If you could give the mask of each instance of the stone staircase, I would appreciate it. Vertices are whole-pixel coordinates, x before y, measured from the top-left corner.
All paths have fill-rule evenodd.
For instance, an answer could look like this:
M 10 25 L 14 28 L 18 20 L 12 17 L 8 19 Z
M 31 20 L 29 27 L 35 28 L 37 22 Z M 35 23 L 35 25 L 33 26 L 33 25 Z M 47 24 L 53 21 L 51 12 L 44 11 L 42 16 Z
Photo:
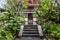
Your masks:
M 37 25 L 24 25 L 24 27 L 22 37 L 39 37 L 39 33 L 38 30 Z
M 33 3 L 29 3 L 29 4 L 24 4 L 25 6 L 28 6 L 28 9 L 26 10 L 26 9 L 23 9 L 23 11 L 21 13 L 23 13 L 26 14 L 27 17 L 26 17 L 27 19 L 25 20 L 27 22 L 25 23 L 26 24 L 20 27 L 20 31 L 18 35 L 20 37 L 14 40 L 43 40 L 45 38 L 43 37 L 43 31 L 42 31 L 42 27 L 39 25 L 36 24 L 36 21 L 34 21 L 34 18 L 32 19 L 32 21 L 28 18 L 29 17 L 29 14 L 32 14 L 33 15 L 33 13 L 35 13 L 38 7 L 42 6 L 39 4 L 36 3 L 34 5 Z M 31 23 L 31 22 L 33 22 Z M 33 17 L 33 16 L 32 16 Z M 27 20 L 28 19 L 28 20 Z
M 16 40 L 47 40 L 45 39 L 44 39 L 41 27 L 37 25 L 31 25 L 33 24 L 29 25 L 24 25 L 24 28 L 22 25 L 22 27 L 20 27 L 24 29 L 19 30 L 21 31 L 20 32 L 18 36 L 20 37 L 15 39 Z M 39 29 L 39 27 L 40 27 L 40 28 Z M 40 31 L 39 32 L 39 30 L 40 30 Z

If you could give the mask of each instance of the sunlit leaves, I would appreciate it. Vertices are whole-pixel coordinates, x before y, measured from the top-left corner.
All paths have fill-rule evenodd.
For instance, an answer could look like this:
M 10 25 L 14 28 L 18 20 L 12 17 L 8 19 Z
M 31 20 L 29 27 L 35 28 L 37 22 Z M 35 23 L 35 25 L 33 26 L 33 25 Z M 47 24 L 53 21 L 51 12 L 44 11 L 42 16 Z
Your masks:
M 41 4 L 42 2 L 42 9 L 46 10 L 46 12 L 49 8 L 50 7 L 51 7 L 52 0 L 42 0 Z
M 1 27 L 3 28 L 0 28 L 0 39 L 3 40 L 13 40 L 13 38 L 16 34 L 16 31 L 17 33 L 20 29 L 20 27 L 23 23 L 24 25 L 25 19 L 24 21 L 24 16 L 21 14 L 20 13 L 22 5 L 21 3 L 21 5 L 17 3 L 19 2 L 17 0 L 13 0 L 9 2 L 8 2 L 6 6 L 6 8 L 7 8 L 5 12 L 0 13 L 0 23 L 1 21 L 5 24 Z
M 12 40 L 13 36 L 12 35 L 9 31 L 3 30 L 5 29 L 0 27 L 0 39 L 3 40 Z
M 43 28 L 44 26 L 45 33 L 49 35 L 47 36 L 51 36 L 55 37 L 60 38 L 59 34 L 60 36 L 60 30 L 59 32 L 60 28 L 59 24 L 51 23 L 44 23 Z

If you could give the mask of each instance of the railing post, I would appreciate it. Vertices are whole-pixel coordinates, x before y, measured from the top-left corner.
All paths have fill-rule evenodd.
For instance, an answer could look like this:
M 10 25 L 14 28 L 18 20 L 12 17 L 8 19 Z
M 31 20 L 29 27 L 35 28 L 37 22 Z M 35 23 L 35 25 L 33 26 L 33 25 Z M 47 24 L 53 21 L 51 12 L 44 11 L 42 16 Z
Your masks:
M 22 37 L 23 29 L 24 29 L 24 25 L 21 25 L 19 34 L 17 35 L 20 37 Z
M 41 25 L 38 25 L 38 27 L 39 37 L 43 39 L 43 35 L 44 37 L 43 32 Z

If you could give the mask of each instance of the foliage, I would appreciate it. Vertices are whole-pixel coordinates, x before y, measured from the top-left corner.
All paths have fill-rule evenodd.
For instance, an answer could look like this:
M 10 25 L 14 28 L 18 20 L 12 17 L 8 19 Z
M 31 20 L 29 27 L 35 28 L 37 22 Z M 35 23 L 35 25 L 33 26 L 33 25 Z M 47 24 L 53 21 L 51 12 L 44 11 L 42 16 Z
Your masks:
M 19 1 L 21 0 L 17 1 L 19 0 L 11 0 L 13 1 L 9 0 L 8 0 L 7 4 L 4 6 L 6 6 L 6 10 L 10 12 L 8 13 L 11 13 L 13 15 L 20 15 L 20 11 L 22 10 L 22 6 L 23 6 L 21 2 Z
M 40 16 L 39 18 L 41 18 L 41 20 L 50 21 L 56 22 L 60 22 L 59 19 L 60 21 L 60 9 L 59 11 L 60 7 L 57 5 L 52 3 L 52 0 L 48 1 L 44 0 L 43 2 L 42 0 L 42 8 L 41 6 L 38 10 L 38 12 Z M 45 8 L 45 6 L 46 6 L 46 7 Z
M 6 30 L 11 31 L 12 34 L 15 35 L 17 31 L 21 30 L 20 29 L 20 26 L 24 23 L 24 19 L 18 16 L 14 16 L 13 18 L 12 16 L 10 20 L 8 20 L 8 23 L 5 19 L 5 24 Z M 14 33 L 12 33 L 12 32 L 13 32 Z
M 22 5 L 18 4 L 17 0 L 15 0 L 11 2 L 6 3 L 8 4 L 4 6 L 6 6 L 6 11 L 1 13 L 0 14 L 0 23 L 1 21 L 5 24 L 1 25 L 0 26 L 2 26 L 2 28 L 0 30 L 0 39 L 3 40 L 13 40 L 13 37 L 17 35 L 17 33 L 20 29 L 20 27 L 23 23 L 24 24 L 25 21 L 24 18 L 23 14 L 20 13 Z
M 6 39 L 6 40 L 12 40 L 10 39 L 10 34 L 11 36 L 15 36 L 17 31 L 18 32 L 20 30 L 20 26 L 23 24 L 24 24 L 24 16 L 17 16 L 17 15 L 12 16 L 9 14 L 5 12 L 4 13 L 2 13 L 2 15 L 1 15 L 2 17 L 0 17 L 1 20 L 0 21 L 4 22 L 4 25 L 2 26 L 4 29 L 1 29 L 1 32 L 2 30 L 5 30 L 3 31 L 4 34 L 2 34 L 2 32 L 0 33 L 0 35 L 2 35 L 0 38 L 2 38 L 3 37 L 3 39 L 2 40 L 4 39 L 5 40 Z M 6 39 L 6 38 L 9 38 L 9 39 Z M 5 33 L 7 33 L 6 35 Z M 6 37 L 6 36 L 8 36 Z M 3 16 L 4 15 L 4 16 Z M 4 36 L 5 35 L 5 36 Z
M 60 36 L 59 37 L 60 33 L 60 24 L 50 23 L 44 23 L 43 25 L 45 33 L 46 34 L 50 37 L 50 36 L 56 38 L 58 38 L 59 40 Z
M 0 28 L 0 40 L 12 40 L 13 38 L 12 34 L 8 31 L 4 30 L 4 28 L 1 28 L 1 25 Z
M 38 14 L 38 22 L 37 23 L 42 25 L 45 31 L 44 30 L 45 34 L 47 34 L 49 36 L 54 37 L 59 39 L 60 38 L 59 34 L 60 36 L 60 30 L 59 32 L 60 28 L 60 24 L 59 26 L 60 22 L 60 9 L 59 11 L 60 7 L 60 6 L 55 4 L 54 2 L 53 4 L 53 0 L 41 0 L 42 7 L 39 7 L 38 12 L 39 16 Z M 55 1 L 56 0 L 54 0 L 54 1 Z
M 4 13 L 0 13 L 0 21 L 4 21 L 5 20 L 9 18 L 4 14 Z

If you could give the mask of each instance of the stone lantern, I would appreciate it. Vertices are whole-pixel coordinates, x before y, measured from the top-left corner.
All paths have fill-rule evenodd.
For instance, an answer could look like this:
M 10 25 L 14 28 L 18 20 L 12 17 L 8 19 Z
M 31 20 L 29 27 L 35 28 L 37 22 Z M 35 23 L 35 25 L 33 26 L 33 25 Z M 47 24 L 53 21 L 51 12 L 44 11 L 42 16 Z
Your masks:
M 60 0 L 56 0 L 57 4 L 60 5 Z

